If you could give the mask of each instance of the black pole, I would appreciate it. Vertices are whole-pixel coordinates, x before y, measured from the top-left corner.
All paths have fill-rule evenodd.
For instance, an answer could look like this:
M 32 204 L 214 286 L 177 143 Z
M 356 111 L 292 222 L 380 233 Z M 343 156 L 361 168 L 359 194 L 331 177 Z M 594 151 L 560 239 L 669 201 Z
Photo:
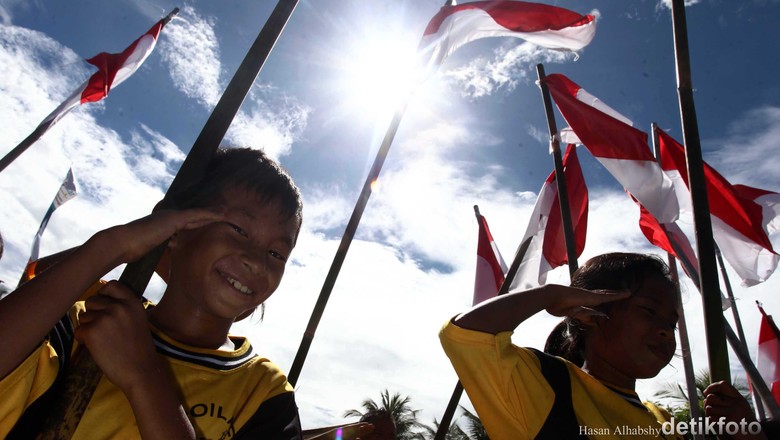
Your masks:
M 722 313 L 717 266 L 715 262 L 715 250 L 703 165 L 702 155 L 694 103 L 690 66 L 685 10 L 683 0 L 672 0 L 672 13 L 679 100 L 690 190 L 692 201 L 697 248 L 700 270 L 699 274 L 705 320 L 705 331 L 707 343 L 710 373 L 713 381 L 725 380 L 730 383 L 730 374 L 725 332 Z
M 554 165 L 558 195 L 559 207 L 561 212 L 564 237 L 567 253 L 570 276 L 576 271 L 578 266 L 576 248 L 571 218 L 568 195 L 566 185 L 560 149 L 559 137 L 551 100 L 547 85 L 542 81 L 545 76 L 544 66 L 541 63 L 537 65 L 537 72 L 546 115 L 547 122 Z
M 297 4 L 298 0 L 280 0 L 234 75 L 196 140 L 163 199 L 155 209 L 170 207 L 171 196 L 201 179 L 209 163 L 240 107 Z M 102 373 L 87 351 L 81 351 L 67 371 L 57 403 L 50 413 L 37 438 L 42 439 L 70 439 L 74 432 L 101 377 Z M 141 298 L 166 244 L 162 244 L 138 261 L 127 265 L 119 280 L 125 283 Z
M 361 218 L 372 192 L 372 184 L 377 180 L 395 136 L 408 103 L 409 97 L 399 105 L 387 130 L 381 146 L 378 151 L 347 225 L 339 246 L 323 285 L 299 347 L 288 375 L 288 381 L 294 386 L 297 382 L 320 321 L 358 226 Z

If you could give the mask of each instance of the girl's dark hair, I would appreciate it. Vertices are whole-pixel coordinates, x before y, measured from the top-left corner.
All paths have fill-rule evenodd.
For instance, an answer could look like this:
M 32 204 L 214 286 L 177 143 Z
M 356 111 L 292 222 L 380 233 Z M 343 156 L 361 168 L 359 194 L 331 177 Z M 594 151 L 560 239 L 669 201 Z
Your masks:
M 653 277 L 664 280 L 672 290 L 676 288 L 675 282 L 672 280 L 668 266 L 660 257 L 650 254 L 622 253 L 608 253 L 591 258 L 572 275 L 571 286 L 591 290 L 627 290 L 634 292 L 640 288 L 644 280 Z M 579 366 L 583 365 L 583 353 L 586 328 L 581 322 L 571 317 L 567 317 L 557 325 L 549 335 L 545 345 L 545 352 L 562 357 Z M 606 303 L 593 308 L 606 313 L 619 301 Z
M 289 219 L 294 217 L 300 226 L 302 219 L 302 202 L 300 192 L 287 171 L 262 151 L 249 148 L 219 148 L 210 162 L 203 179 L 197 183 L 172 196 L 171 200 L 174 207 L 179 209 L 203 207 L 213 203 L 217 195 L 230 188 L 239 188 L 253 191 L 257 196 L 260 203 L 275 201 L 279 203 L 281 214 Z

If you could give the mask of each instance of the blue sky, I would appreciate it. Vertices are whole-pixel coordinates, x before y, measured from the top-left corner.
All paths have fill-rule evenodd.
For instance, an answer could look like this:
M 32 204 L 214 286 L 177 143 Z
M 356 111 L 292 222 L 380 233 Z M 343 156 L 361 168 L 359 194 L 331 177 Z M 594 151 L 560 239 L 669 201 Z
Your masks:
M 653 120 L 681 140 L 670 13 L 663 0 L 548 2 L 599 17 L 596 38 L 578 56 L 547 51 L 515 39 L 486 39 L 469 44 L 453 54 L 412 99 L 320 325 L 297 388 L 304 427 L 338 423 L 343 412 L 385 388 L 410 395 L 426 422 L 442 415 L 456 378 L 438 344 L 437 330 L 449 317 L 471 305 L 477 230 L 472 207 L 479 204 L 507 261 L 523 234 L 539 188 L 552 167 L 534 65 L 543 61 L 547 73 L 563 73 L 646 131 Z M 164 29 L 156 50 L 135 75 L 111 92 L 104 102 L 78 107 L 0 176 L 0 228 L 6 243 L 0 278 L 13 285 L 26 260 L 35 231 L 69 166 L 73 166 L 81 194 L 56 212 L 42 240 L 42 255 L 79 244 L 97 230 L 147 214 L 162 195 L 240 61 L 276 3 L 239 0 L 229 2 L 145 0 L 51 2 L 0 0 L 0 155 L 8 151 L 93 71 L 83 60 L 101 51 L 118 52 L 176 6 L 183 11 Z M 228 134 L 227 144 L 261 147 L 287 167 L 301 187 L 305 198 L 304 229 L 281 288 L 269 301 L 265 321 L 241 323 L 237 331 L 250 334 L 259 351 L 288 370 L 339 241 L 393 110 L 394 82 L 413 55 L 425 25 L 444 2 L 439 0 L 313 0 L 301 1 Z M 695 100 L 705 160 L 734 182 L 780 191 L 780 169 L 774 149 L 780 134 L 779 30 L 773 23 L 780 12 L 779 0 L 686 2 Z M 654 252 L 637 228 L 637 210 L 610 176 L 584 149 L 579 151 L 591 197 L 588 243 L 582 258 L 613 250 Z M 780 314 L 777 274 L 764 284 L 748 289 L 735 286 L 749 341 L 757 340 L 758 315 L 752 300 L 760 299 L 769 313 Z M 696 369 L 706 368 L 700 298 L 688 282 L 684 293 Z M 541 314 L 519 328 L 514 337 L 518 344 L 540 346 L 556 319 Z M 655 379 L 640 382 L 637 390 L 647 399 L 665 381 L 682 379 L 679 358 Z M 557 271 L 549 281 L 567 283 L 566 271 Z M 158 280 L 151 286 L 152 297 L 163 289 Z M 743 376 L 735 359 L 731 359 L 734 376 Z

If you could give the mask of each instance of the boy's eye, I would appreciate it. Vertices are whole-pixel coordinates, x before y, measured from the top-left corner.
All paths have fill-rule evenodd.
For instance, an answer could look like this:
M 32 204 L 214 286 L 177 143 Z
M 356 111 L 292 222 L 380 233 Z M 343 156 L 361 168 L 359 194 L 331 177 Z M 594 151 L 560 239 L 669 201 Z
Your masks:
M 285 255 L 279 252 L 272 250 L 270 250 L 269 253 L 271 256 L 281 261 L 286 262 L 287 258 Z
M 230 223 L 227 224 L 233 229 L 233 230 L 239 234 L 244 237 L 248 237 L 248 233 L 245 231 L 240 227 L 234 224 Z

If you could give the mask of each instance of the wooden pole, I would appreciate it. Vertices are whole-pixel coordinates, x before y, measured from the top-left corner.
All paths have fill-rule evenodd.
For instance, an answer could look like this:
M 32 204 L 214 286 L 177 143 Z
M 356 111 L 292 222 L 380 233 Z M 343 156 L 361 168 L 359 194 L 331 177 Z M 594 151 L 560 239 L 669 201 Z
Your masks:
M 200 180 L 236 114 L 297 4 L 297 0 L 280 0 L 237 70 L 203 128 L 173 181 L 164 198 L 155 209 L 171 207 L 172 196 Z M 66 373 L 57 404 L 50 413 L 37 438 L 42 439 L 70 439 L 73 434 L 102 375 L 100 370 L 87 351 L 81 350 Z M 138 261 L 127 265 L 119 280 L 127 284 L 140 298 L 145 289 L 165 247 L 164 243 Z
M 548 88 L 542 80 L 545 76 L 544 68 L 542 64 L 537 64 L 537 72 L 546 115 L 547 122 L 550 139 L 550 146 L 553 158 L 558 193 L 559 207 L 561 211 L 562 223 L 570 275 L 576 271 L 578 266 L 576 248 L 571 217 L 568 197 L 560 148 L 559 136 L 553 111 L 552 103 Z
M 705 321 L 705 327 L 710 373 L 713 381 L 725 380 L 730 383 L 729 364 L 720 296 L 720 290 L 715 255 L 711 221 L 703 168 L 703 162 L 693 95 L 684 4 L 684 0 L 672 0 L 672 14 L 679 101 L 690 191 L 692 200 L 696 240 L 700 270 L 699 274 Z

